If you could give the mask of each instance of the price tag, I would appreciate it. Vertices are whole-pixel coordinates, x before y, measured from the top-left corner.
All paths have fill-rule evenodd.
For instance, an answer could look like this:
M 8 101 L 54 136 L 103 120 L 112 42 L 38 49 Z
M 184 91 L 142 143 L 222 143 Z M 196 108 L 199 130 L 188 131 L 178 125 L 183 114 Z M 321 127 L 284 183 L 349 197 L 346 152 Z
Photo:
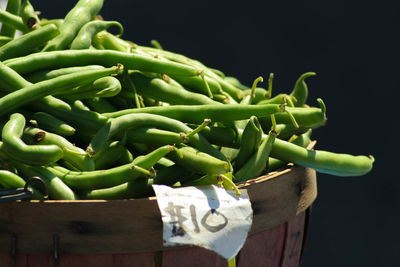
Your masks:
M 241 190 L 241 196 L 237 197 L 234 191 L 228 191 L 223 188 L 215 186 L 210 186 L 173 188 L 162 185 L 153 185 L 162 217 L 163 225 L 163 237 L 165 246 L 188 245 L 194 245 L 203 247 L 214 251 L 223 257 L 228 260 L 234 257 L 242 247 L 246 239 L 252 223 L 253 213 L 248 195 L 246 190 Z

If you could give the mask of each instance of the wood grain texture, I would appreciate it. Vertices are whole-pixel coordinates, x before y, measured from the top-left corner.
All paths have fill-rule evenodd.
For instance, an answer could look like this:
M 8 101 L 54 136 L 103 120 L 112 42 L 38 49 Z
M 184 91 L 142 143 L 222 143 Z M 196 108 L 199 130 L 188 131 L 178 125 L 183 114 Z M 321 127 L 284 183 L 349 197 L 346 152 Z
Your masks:
M 306 214 L 303 212 L 286 223 L 285 223 L 287 230 L 284 249 L 282 256 L 281 267 L 298 267 L 300 264 L 302 248 L 305 226 Z
M 18 238 L 18 252 L 28 254 L 52 254 L 54 250 L 54 235 L 59 236 L 59 250 L 61 254 L 85 254 L 100 253 L 114 254 L 156 251 L 160 251 L 164 249 L 162 241 L 162 223 L 156 197 L 143 199 L 103 201 L 66 201 L 22 202 L 0 203 L 0 252 L 9 252 L 11 248 L 13 235 Z M 316 196 L 316 175 L 314 170 L 295 166 L 290 168 L 251 180 L 239 185 L 239 187 L 247 189 L 251 201 L 254 214 L 253 223 L 250 234 L 261 232 L 289 220 L 306 209 L 314 200 Z
M 263 266 L 274 267 L 279 267 L 281 262 L 282 253 L 284 252 L 284 248 L 287 228 L 285 223 L 284 223 L 264 231 L 250 235 L 248 237 L 244 246 L 238 255 L 237 260 L 237 267 L 259 267 Z

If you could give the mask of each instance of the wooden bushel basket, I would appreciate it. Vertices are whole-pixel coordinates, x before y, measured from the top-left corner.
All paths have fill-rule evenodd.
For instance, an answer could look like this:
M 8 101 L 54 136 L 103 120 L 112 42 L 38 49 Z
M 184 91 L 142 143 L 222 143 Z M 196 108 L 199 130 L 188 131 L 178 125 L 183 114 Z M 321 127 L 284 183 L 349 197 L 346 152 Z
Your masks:
M 22 201 L 0 204 L 0 267 L 16 266 L 31 267 L 75 267 L 79 266 L 88 267 L 161 266 L 165 267 L 194 266 L 227 266 L 227 261 L 215 253 L 198 247 L 187 247 L 167 248 L 163 246 L 161 215 L 155 197 L 145 199 L 102 201 Z M 310 215 L 310 207 L 317 195 L 316 174 L 314 170 L 297 166 L 289 166 L 289 168 L 239 184 L 239 188 L 247 188 L 254 214 L 253 224 L 245 244 L 237 256 L 237 266 L 280 266 L 299 266 Z

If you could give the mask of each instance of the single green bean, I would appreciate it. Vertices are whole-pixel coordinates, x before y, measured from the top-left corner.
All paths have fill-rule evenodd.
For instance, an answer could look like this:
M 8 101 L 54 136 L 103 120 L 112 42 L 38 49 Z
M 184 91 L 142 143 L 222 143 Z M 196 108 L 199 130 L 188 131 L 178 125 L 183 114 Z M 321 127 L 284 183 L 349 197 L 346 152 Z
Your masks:
M 36 112 L 32 114 L 31 118 L 30 123 L 36 127 L 38 127 L 51 132 L 57 134 L 64 136 L 69 136 L 73 135 L 76 131 L 73 127 L 61 120 L 45 112 Z
M 64 100 L 69 101 L 81 100 L 96 97 L 111 97 L 117 95 L 121 90 L 121 85 L 118 79 L 110 76 L 105 76 L 107 77 L 102 77 L 87 84 L 84 84 L 77 87 L 66 90 L 60 91 L 55 93 L 54 96 L 58 97 Z
M 372 156 L 367 157 L 362 155 L 358 156 L 355 156 L 347 154 L 336 153 L 320 150 L 307 150 L 307 149 L 285 141 L 281 140 L 277 138 L 271 151 L 271 156 L 287 162 L 291 162 L 303 166 L 312 168 L 319 172 L 339 176 L 359 176 L 368 173 L 372 168 L 374 160 Z
M 181 157 L 175 153 L 170 153 L 167 157 L 183 168 L 187 169 L 189 171 L 201 174 L 224 174 L 230 171 L 231 166 L 230 166 L 229 162 L 222 160 L 216 158 L 206 153 L 201 152 L 198 150 L 192 147 L 180 145 L 179 152 L 183 156 Z
M 317 74 L 313 72 L 308 72 L 303 74 L 302 74 L 296 82 L 293 90 L 290 94 L 290 96 L 295 97 L 293 98 L 297 100 L 294 103 L 296 107 L 303 107 L 304 103 L 305 105 L 307 100 L 308 94 L 308 88 L 306 82 L 305 84 L 305 79 L 311 76 L 313 76 Z
M 130 109 L 109 113 L 104 113 L 101 115 L 111 118 L 115 118 L 126 115 L 131 114 L 147 113 L 160 115 L 189 123 L 195 123 L 193 124 L 201 123 L 208 118 L 213 122 L 232 122 L 238 120 L 244 120 L 253 115 L 259 118 L 279 113 L 281 109 L 280 105 L 276 104 L 260 105 L 233 105 L 211 104 L 206 105 L 174 105 L 166 107 L 164 106 L 147 107 L 138 109 Z
M 142 177 L 134 181 L 126 183 L 112 187 L 102 189 L 98 189 L 86 192 L 82 194 L 82 198 L 87 199 L 103 199 L 108 200 L 138 198 L 142 198 L 147 197 L 154 196 L 154 192 L 152 188 L 153 179 L 146 179 Z
M 103 69 L 104 67 L 100 65 L 90 65 L 86 66 L 70 67 L 64 68 L 47 70 L 43 70 L 35 72 L 30 73 L 24 77 L 29 81 L 29 82 L 34 83 L 50 79 L 61 76 L 62 75 L 79 72 L 88 70 L 93 69 Z
M 308 131 L 298 136 L 295 136 L 295 138 L 292 138 L 288 141 L 294 144 L 302 147 L 307 148 L 311 142 L 310 135 L 311 137 L 312 129 L 309 129 Z M 275 171 L 280 168 L 282 168 L 288 164 L 289 163 L 275 158 L 270 157 L 269 159 L 268 166 L 268 172 Z
M 181 87 L 170 84 L 159 78 L 146 77 L 146 76 L 138 72 L 131 72 L 130 76 L 135 85 L 136 89 L 140 94 L 154 99 L 159 101 L 166 102 L 173 104 L 200 105 L 213 104 L 220 103 L 215 101 L 204 95 L 196 93 L 191 92 Z
M 107 100 L 103 98 L 99 97 L 93 97 L 95 98 L 91 98 L 84 100 L 84 101 L 89 108 L 93 111 L 100 113 L 113 112 L 117 111 L 117 108 L 114 106 Z

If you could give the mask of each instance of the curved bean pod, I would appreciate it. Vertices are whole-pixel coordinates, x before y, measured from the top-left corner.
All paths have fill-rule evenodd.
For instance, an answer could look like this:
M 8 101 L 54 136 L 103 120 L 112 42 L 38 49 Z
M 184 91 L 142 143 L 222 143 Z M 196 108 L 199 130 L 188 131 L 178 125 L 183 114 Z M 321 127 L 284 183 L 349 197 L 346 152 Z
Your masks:
M 69 90 L 65 90 L 55 93 L 54 96 L 58 97 L 67 101 L 81 100 L 96 97 L 111 97 L 117 95 L 121 90 L 121 86 L 120 82 L 117 78 L 110 76 L 106 76 L 93 81 L 88 84 L 86 84 L 73 88 Z
M 33 165 L 44 165 L 55 162 L 63 157 L 63 152 L 61 148 L 55 145 L 28 145 L 24 143 L 21 139 L 25 125 L 25 120 L 24 116 L 18 113 L 15 113 L 10 116 L 10 118 L 4 126 L 2 132 L 2 139 L 3 143 L 2 147 L 2 151 L 8 155 L 11 159 L 22 162 L 26 164 Z
M 56 145 L 63 150 L 63 155 L 62 159 L 70 163 L 74 167 L 82 171 L 91 171 L 95 169 L 95 165 L 93 159 L 88 156 L 87 155 L 84 150 L 76 146 L 63 137 L 59 135 L 41 130 L 41 129 L 29 127 L 25 127 L 23 134 L 23 139 L 32 144 L 37 145 Z
M 285 141 L 281 140 L 277 138 L 271 151 L 271 156 L 287 162 L 291 162 L 303 166 L 312 168 L 319 172 L 339 176 L 359 176 L 368 173 L 372 168 L 374 159 L 371 155 L 370 157 L 364 156 L 355 156 L 347 154 L 336 153 L 320 150 L 307 150 L 307 149 Z
M 93 37 L 98 33 L 102 31 L 107 29 L 112 26 L 116 26 L 119 28 L 120 32 L 117 36 L 121 36 L 123 32 L 123 27 L 119 22 L 115 21 L 109 21 L 95 20 L 93 21 L 87 22 L 86 24 L 82 26 L 77 35 L 72 42 L 70 48 L 73 49 L 87 49 L 91 46 Z
M 31 120 L 30 123 L 37 127 L 38 127 L 51 132 L 57 134 L 64 136 L 69 136 L 73 135 L 76 131 L 73 127 L 61 120 L 45 112 L 36 112 L 31 116 Z
M 159 78 L 151 78 L 137 72 L 132 72 L 130 76 L 135 85 L 137 91 L 142 95 L 159 101 L 166 102 L 173 104 L 199 105 L 214 104 L 219 103 L 206 96 L 202 94 L 196 93 L 191 92 L 181 87 L 170 84 Z
M 297 100 L 294 103 L 296 107 L 301 107 L 306 103 L 308 95 L 308 88 L 306 82 L 305 84 L 305 79 L 312 76 L 316 75 L 316 73 L 312 72 L 308 72 L 303 74 L 302 74 L 296 82 L 293 90 L 290 94 L 290 96 L 295 97 L 293 98 Z
M 27 177 L 32 177 L 37 176 L 41 178 L 45 182 L 47 190 L 49 195 L 52 199 L 61 200 L 74 200 L 79 199 L 77 195 L 58 177 L 44 167 L 38 166 L 31 166 L 25 165 L 21 163 L 15 162 L 14 164 L 18 171 Z

